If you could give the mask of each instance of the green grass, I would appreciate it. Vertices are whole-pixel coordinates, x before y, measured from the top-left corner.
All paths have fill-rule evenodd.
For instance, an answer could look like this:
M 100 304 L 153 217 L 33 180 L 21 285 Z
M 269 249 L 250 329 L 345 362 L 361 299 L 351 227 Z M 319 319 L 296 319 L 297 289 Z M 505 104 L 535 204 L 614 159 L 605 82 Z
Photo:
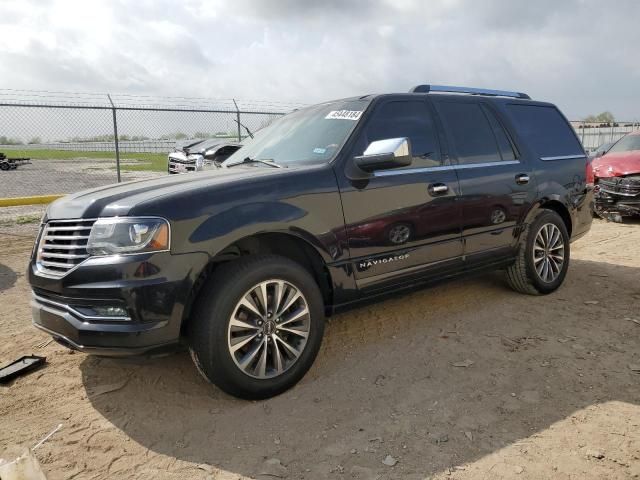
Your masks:
M 6 227 L 15 225 L 36 224 L 40 222 L 41 218 L 41 214 L 31 214 L 29 215 L 20 215 L 14 218 L 10 219 L 4 219 L 0 220 L 0 226 Z
M 11 149 L 3 147 L 3 151 L 8 157 L 23 158 L 30 158 L 35 161 L 45 159 L 61 160 L 68 159 L 88 158 L 95 159 L 108 159 L 114 162 L 113 168 L 115 169 L 115 152 L 94 151 L 82 151 L 39 149 Z M 166 171 L 167 167 L 167 155 L 158 153 L 120 153 L 121 161 L 137 161 L 139 164 L 132 164 L 122 165 L 122 170 L 127 171 Z

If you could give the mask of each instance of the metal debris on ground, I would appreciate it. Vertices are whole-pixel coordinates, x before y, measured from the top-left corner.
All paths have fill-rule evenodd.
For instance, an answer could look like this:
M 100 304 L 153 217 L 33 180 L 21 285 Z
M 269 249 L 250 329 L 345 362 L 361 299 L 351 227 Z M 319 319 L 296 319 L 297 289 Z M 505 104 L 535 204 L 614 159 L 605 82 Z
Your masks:
M 465 360 L 460 362 L 456 362 L 452 364 L 452 366 L 457 367 L 462 367 L 464 368 L 469 367 L 474 364 L 474 361 L 467 359 Z
M 43 366 L 46 362 L 46 357 L 34 356 L 24 356 L 4 367 L 0 368 L 0 383 L 6 383 L 20 376 L 35 370 Z

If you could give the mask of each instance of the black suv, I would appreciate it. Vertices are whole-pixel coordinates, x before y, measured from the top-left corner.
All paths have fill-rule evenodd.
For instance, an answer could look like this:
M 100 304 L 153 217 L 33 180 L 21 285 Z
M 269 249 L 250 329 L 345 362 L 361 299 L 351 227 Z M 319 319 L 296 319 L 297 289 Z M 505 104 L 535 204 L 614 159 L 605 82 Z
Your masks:
M 243 398 L 266 398 L 284 391 L 299 381 L 310 367 L 321 345 L 325 316 L 367 300 L 435 280 L 491 269 L 504 269 L 508 283 L 519 292 L 536 295 L 552 293 L 563 283 L 569 264 L 570 243 L 590 230 L 593 195 L 587 155 L 566 119 L 554 105 L 530 100 L 527 95 L 514 92 L 422 85 L 405 94 L 370 95 L 329 102 L 298 110 L 274 121 L 215 171 L 119 184 L 77 193 L 52 203 L 45 216 L 28 271 L 33 293 L 34 324 L 71 348 L 106 356 L 147 352 L 185 341 L 201 374 L 227 392 Z

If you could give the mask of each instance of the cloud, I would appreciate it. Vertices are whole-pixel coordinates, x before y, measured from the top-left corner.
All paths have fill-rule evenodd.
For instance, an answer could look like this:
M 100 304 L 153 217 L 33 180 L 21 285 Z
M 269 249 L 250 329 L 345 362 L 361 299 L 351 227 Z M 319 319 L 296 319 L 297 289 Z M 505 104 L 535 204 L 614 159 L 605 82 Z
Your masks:
M 92 91 L 162 95 L 255 99 L 309 103 L 339 97 L 378 92 L 406 91 L 417 83 L 440 83 L 526 91 L 536 98 L 555 102 L 572 118 L 610 109 L 618 118 L 640 119 L 640 68 L 635 51 L 640 39 L 636 23 L 640 15 L 640 1 L 622 0 L 612 3 L 591 0 L 543 1 L 491 0 L 445 0 L 426 2 L 418 0 L 303 0 L 234 0 L 187 0 L 183 2 L 140 0 L 95 1 L 67 0 L 4 0 L 0 6 L 0 63 L 11 73 L 0 76 L 0 87 Z

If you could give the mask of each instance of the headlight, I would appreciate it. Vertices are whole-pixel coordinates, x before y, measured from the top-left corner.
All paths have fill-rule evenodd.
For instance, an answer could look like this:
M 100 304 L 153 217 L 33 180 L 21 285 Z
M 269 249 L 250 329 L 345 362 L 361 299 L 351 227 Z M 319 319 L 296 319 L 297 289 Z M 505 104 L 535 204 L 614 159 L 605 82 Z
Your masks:
M 116 217 L 99 219 L 93 224 L 86 249 L 90 255 L 106 255 L 132 253 L 139 253 L 168 250 L 170 245 L 170 231 L 168 222 L 160 218 L 139 218 Z
M 194 161 L 196 168 L 196 170 L 200 170 L 203 168 L 204 162 L 204 158 L 202 155 L 198 154 L 191 154 L 187 156 L 187 160 Z

